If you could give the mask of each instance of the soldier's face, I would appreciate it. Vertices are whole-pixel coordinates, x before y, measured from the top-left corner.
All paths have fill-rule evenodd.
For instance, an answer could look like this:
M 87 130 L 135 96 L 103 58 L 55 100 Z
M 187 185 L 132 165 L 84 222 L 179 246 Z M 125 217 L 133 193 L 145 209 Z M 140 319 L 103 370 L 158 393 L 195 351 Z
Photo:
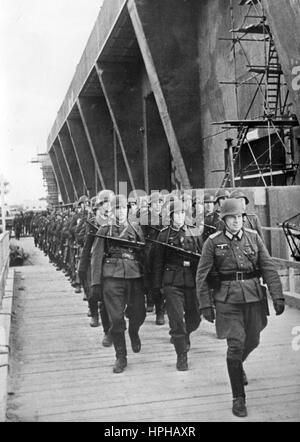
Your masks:
M 154 212 L 158 214 L 160 213 L 162 208 L 163 202 L 162 200 L 156 200 L 158 201 L 154 201 L 151 205 L 152 208 Z
M 184 224 L 185 218 L 185 211 L 181 211 L 177 212 L 174 212 L 173 216 L 173 220 L 174 224 L 178 226 L 182 226 Z
M 214 207 L 214 203 L 212 202 L 205 202 L 204 205 L 204 210 L 206 214 L 210 212 L 213 212 Z
M 243 225 L 243 219 L 242 215 L 231 215 L 225 217 L 225 223 L 229 230 L 231 232 L 234 234 L 238 233 L 241 229 Z
M 115 215 L 116 219 L 120 224 L 125 223 L 125 222 L 127 219 L 127 211 L 128 211 L 127 207 L 119 207 L 115 209 Z

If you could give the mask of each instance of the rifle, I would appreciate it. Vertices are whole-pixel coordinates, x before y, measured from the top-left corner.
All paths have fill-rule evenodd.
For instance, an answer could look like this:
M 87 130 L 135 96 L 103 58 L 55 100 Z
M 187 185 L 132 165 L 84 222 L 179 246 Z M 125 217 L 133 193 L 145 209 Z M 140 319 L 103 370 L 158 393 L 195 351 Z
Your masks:
M 101 227 L 99 227 L 88 219 L 86 219 L 86 223 L 96 231 L 99 231 L 97 230 Z
M 96 234 L 93 236 L 97 237 L 115 241 L 116 242 L 126 247 L 136 249 L 142 249 L 146 244 L 147 243 L 136 241 L 132 241 L 126 240 L 122 238 L 116 237 L 107 236 L 107 235 Z
M 194 259 L 198 259 L 202 256 L 199 253 L 185 250 L 181 248 L 171 245 L 172 244 L 165 243 L 155 240 L 148 238 L 147 237 L 147 241 L 163 246 L 175 251 L 176 251 L 186 257 L 189 257 Z

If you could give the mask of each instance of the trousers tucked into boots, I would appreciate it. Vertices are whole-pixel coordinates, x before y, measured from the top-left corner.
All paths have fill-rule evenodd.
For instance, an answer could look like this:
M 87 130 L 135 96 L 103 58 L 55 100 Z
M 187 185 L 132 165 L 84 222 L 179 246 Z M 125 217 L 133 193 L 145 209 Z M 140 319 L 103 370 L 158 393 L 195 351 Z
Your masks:
M 176 366 L 177 370 L 181 371 L 185 371 L 188 370 L 187 351 L 187 347 L 186 338 L 184 337 L 180 337 L 178 338 L 173 336 L 173 340 L 175 349 L 177 354 L 177 362 Z
M 116 333 L 112 334 L 113 344 L 115 349 L 116 357 L 116 361 L 113 370 L 114 373 L 120 373 L 124 371 L 124 370 L 127 365 L 127 357 L 126 359 L 127 353 L 125 335 L 124 331 L 123 333 Z

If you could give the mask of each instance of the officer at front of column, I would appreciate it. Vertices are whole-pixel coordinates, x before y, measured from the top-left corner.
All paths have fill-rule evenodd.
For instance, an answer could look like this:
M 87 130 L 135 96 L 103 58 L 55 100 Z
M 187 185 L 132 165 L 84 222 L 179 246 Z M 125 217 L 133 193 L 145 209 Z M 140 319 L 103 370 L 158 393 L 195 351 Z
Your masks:
M 261 332 L 267 324 L 267 316 L 266 301 L 259 279 L 261 275 L 268 286 L 277 316 L 284 312 L 284 299 L 281 282 L 273 262 L 263 242 L 257 232 L 243 227 L 243 207 L 238 199 L 229 199 L 222 205 L 221 214 L 225 226 L 223 230 L 210 236 L 204 244 L 196 275 L 197 293 L 201 312 L 207 321 L 214 322 L 215 318 L 213 304 L 215 304 L 216 314 L 216 329 L 219 339 L 227 339 L 227 367 L 232 389 L 233 399 L 232 413 L 239 417 L 245 417 L 247 413 L 244 386 L 247 382 L 243 367 L 243 363 L 251 352 L 258 346 Z M 207 278 L 213 266 L 218 273 L 220 282 L 219 287 L 214 289 L 213 300 Z

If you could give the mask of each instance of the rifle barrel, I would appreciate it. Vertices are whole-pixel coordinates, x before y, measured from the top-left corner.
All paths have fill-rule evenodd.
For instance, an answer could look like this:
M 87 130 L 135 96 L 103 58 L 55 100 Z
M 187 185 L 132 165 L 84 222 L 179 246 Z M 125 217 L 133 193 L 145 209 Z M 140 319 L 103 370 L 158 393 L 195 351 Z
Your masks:
M 124 238 L 115 237 L 104 235 L 98 234 L 98 233 L 94 235 L 97 237 L 107 239 L 116 241 L 124 245 L 126 245 L 130 247 L 134 247 L 141 248 L 145 246 L 146 244 L 142 242 L 135 241 L 135 242 L 123 239 Z
M 201 256 L 201 254 L 183 249 L 172 245 L 167 243 L 165 243 L 155 240 L 148 238 L 147 237 L 147 241 L 166 247 L 167 247 L 180 253 L 187 255 L 192 256 L 196 258 L 200 258 Z

